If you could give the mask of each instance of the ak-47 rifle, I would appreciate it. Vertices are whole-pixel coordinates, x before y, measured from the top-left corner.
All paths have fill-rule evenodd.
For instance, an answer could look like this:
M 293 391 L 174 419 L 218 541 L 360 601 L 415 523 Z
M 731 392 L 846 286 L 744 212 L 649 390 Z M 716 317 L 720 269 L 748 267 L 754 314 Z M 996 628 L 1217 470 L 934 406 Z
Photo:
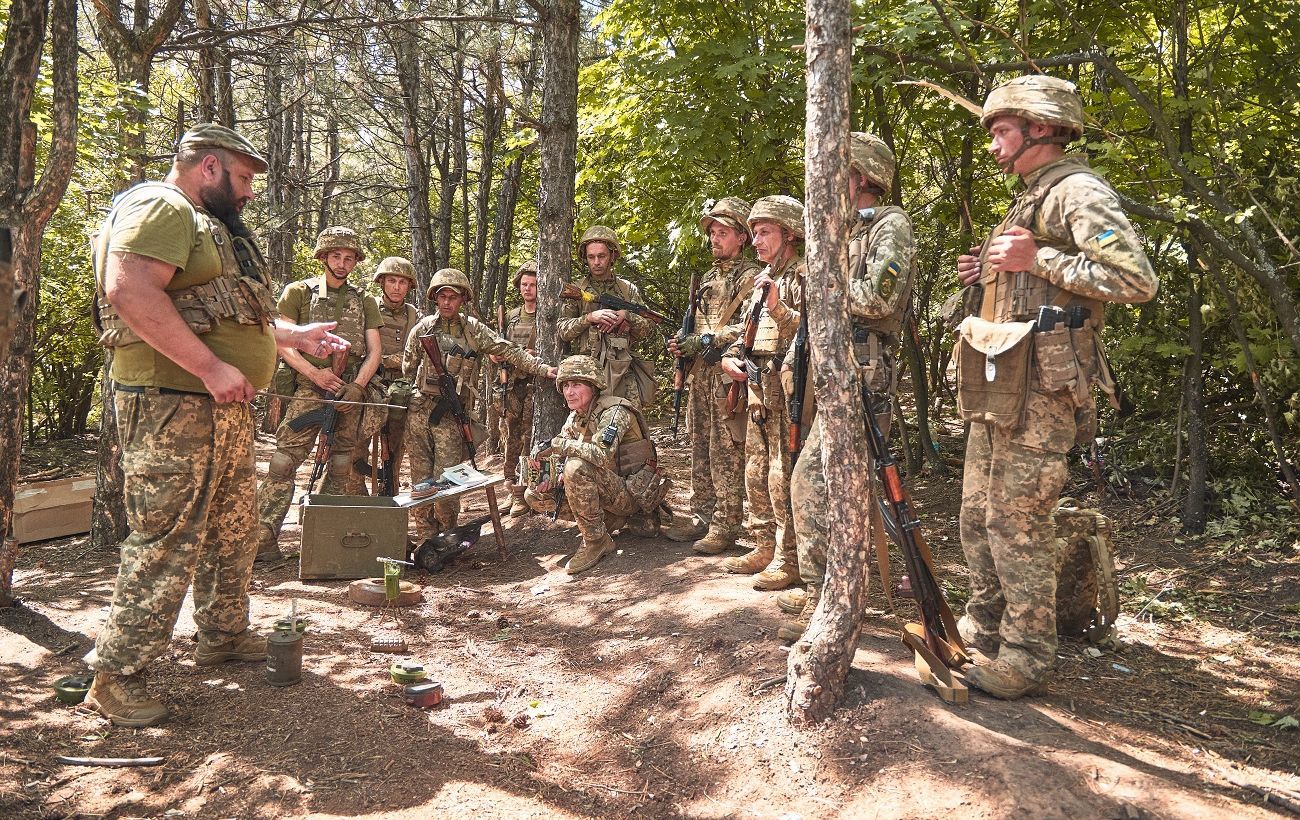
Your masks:
M 646 306 L 608 294 L 600 294 L 585 290 L 572 283 L 565 283 L 560 294 L 561 298 L 598 304 L 602 307 L 613 310 L 625 310 L 643 317 L 657 324 L 663 324 L 672 322 L 669 317 Z
M 496 365 L 497 369 L 497 379 L 498 389 L 503 394 L 509 383 L 509 376 L 510 364 L 504 360 Z M 499 301 L 496 307 L 497 315 L 497 327 L 498 335 L 502 338 L 506 338 L 506 329 L 507 327 L 505 305 Z
M 460 427 L 465 451 L 471 464 L 476 470 L 475 449 L 470 417 L 459 397 L 455 380 L 446 370 L 442 353 L 435 332 L 419 337 L 435 375 L 438 379 L 441 393 L 439 401 L 430 412 L 429 420 L 431 425 L 438 424 L 445 412 L 451 412 Z
M 325 403 L 289 421 L 287 426 L 295 432 L 317 426 L 321 429 L 318 438 L 314 464 L 307 488 L 308 494 L 312 493 L 316 483 L 326 471 L 334 442 L 338 418 L 338 411 L 335 404 Z M 347 365 L 348 351 L 335 351 L 331 357 L 331 371 L 337 376 L 341 376 Z M 336 399 L 338 395 L 317 389 L 325 399 Z
M 968 691 L 951 676 L 950 669 L 958 669 L 970 662 L 958 634 L 955 620 L 935 577 L 932 557 L 894 459 L 873 412 L 873 394 L 864 385 L 863 392 L 865 423 L 869 449 L 889 513 L 895 526 L 887 528 L 900 547 L 922 624 L 907 624 L 902 634 L 903 643 L 916 653 L 918 670 L 924 682 L 936 688 L 943 699 L 952 702 L 966 702 Z M 877 543 L 877 559 L 887 566 L 884 556 L 885 543 Z M 921 668 L 928 667 L 928 676 Z
M 742 356 L 748 376 L 747 382 L 733 381 L 729 387 L 724 409 L 729 413 L 735 413 L 742 405 L 746 382 L 758 383 L 760 379 L 757 369 L 752 363 L 751 359 L 761 312 L 765 304 L 770 284 L 764 285 L 747 317 L 742 338 Z
M 793 341 L 793 366 L 792 371 L 793 391 L 788 401 L 789 429 L 789 449 L 792 455 L 792 461 L 797 459 L 800 449 L 802 434 L 803 400 L 807 385 L 808 372 L 810 361 L 808 338 L 808 312 L 804 304 L 801 311 L 799 326 Z
M 682 400 L 686 389 L 686 380 L 691 360 L 687 357 L 679 354 L 677 358 L 674 380 L 673 410 L 674 416 L 672 431 L 674 442 L 678 439 L 680 425 Z M 677 338 L 678 345 L 695 331 L 695 315 L 699 304 L 698 273 L 692 272 L 688 288 L 688 302 Z

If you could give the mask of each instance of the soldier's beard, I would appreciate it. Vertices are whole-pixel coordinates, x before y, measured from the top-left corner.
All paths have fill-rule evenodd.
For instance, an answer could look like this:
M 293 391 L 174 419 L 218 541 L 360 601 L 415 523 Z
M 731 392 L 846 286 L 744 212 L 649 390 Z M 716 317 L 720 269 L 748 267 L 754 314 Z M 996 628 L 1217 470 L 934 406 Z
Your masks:
M 202 188 L 199 192 L 200 199 L 205 210 L 226 225 L 234 235 L 248 238 L 252 238 L 252 233 L 239 215 L 247 201 L 238 199 L 234 194 L 229 173 L 223 168 L 221 182 Z

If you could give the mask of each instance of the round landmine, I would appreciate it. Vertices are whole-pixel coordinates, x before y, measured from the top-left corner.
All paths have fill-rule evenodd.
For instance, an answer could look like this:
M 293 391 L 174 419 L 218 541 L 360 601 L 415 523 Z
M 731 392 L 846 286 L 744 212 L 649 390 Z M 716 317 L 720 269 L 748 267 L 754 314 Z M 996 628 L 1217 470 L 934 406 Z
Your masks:
M 421 603 L 423 589 L 420 585 L 406 581 L 399 581 L 396 597 L 390 599 L 387 594 L 383 577 L 354 580 L 348 587 L 348 598 L 355 603 L 371 606 L 390 606 L 405 607 Z

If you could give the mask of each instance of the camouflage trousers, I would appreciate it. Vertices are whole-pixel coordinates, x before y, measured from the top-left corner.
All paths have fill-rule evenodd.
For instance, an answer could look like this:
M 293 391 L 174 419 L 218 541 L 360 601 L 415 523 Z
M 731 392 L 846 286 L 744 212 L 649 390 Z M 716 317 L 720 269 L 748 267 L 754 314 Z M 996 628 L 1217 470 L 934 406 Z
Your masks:
M 92 668 L 118 674 L 132 674 L 166 651 L 187 589 L 193 585 L 194 619 L 201 641 L 219 643 L 249 626 L 249 586 L 253 570 L 256 478 L 253 445 L 254 422 L 249 404 L 215 404 L 208 396 L 154 393 L 116 393 L 117 430 L 122 447 L 126 512 L 131 532 L 120 545 L 120 567 L 107 621 L 100 633 L 90 660 Z
M 518 462 L 521 455 L 530 451 L 534 408 L 534 379 L 514 379 L 504 393 L 503 402 L 503 414 L 505 433 L 503 473 L 508 484 L 516 484 L 518 477 Z
M 277 431 L 277 449 L 270 462 L 267 476 L 258 489 L 258 520 L 264 531 L 261 537 L 278 537 L 293 496 L 297 469 L 312 453 L 320 432 L 320 427 L 308 427 L 295 433 L 288 424 L 303 414 L 323 407 L 321 403 L 310 400 L 320 398 L 311 385 L 300 383 L 295 391 L 295 397 L 285 409 L 282 422 Z M 353 452 L 359 442 L 361 412 L 355 408 L 349 412 L 339 414 L 335 430 L 335 439 L 324 478 L 317 491 L 323 494 L 354 495 L 367 495 L 362 479 L 352 468 Z
M 405 413 L 393 420 L 388 409 L 368 406 L 362 409 L 363 415 L 359 425 L 358 441 L 352 452 L 351 462 L 354 466 L 359 463 L 370 463 L 375 437 L 380 439 L 380 460 L 383 456 L 383 443 L 387 446 L 394 468 L 400 471 L 401 460 L 404 453 Z M 368 387 L 365 402 L 387 403 L 387 389 L 394 379 L 401 377 L 401 371 L 384 368 L 371 381 Z M 361 489 L 365 488 L 364 480 L 369 477 L 369 473 L 362 475 Z M 372 465 L 377 471 L 379 465 Z
M 409 426 L 407 437 L 411 479 L 413 485 L 428 479 L 440 479 L 444 469 L 466 461 L 463 435 L 453 416 L 448 412 L 435 424 L 429 424 L 429 414 L 439 398 L 417 393 L 412 396 L 408 412 Z M 421 505 L 410 510 L 417 541 L 422 541 L 442 530 L 456 526 L 460 508 L 460 498 L 454 498 Z
M 570 457 L 565 462 L 563 483 L 566 500 L 584 541 L 589 543 L 601 541 L 608 536 L 608 530 L 621 528 L 626 518 L 642 514 L 641 508 L 628 489 L 625 479 L 612 470 L 594 465 L 580 458 Z
M 797 538 L 791 521 L 789 481 L 793 465 L 786 435 L 789 420 L 785 394 L 778 372 L 765 372 L 779 367 L 780 359 L 769 357 L 764 363 L 761 385 L 763 420 L 757 421 L 758 409 L 752 408 L 746 430 L 745 493 L 749 508 L 749 517 L 746 527 L 758 547 L 775 543 L 778 556 L 784 556 L 791 565 L 797 565 Z
M 827 487 L 822 450 L 822 418 L 819 414 L 814 420 L 810 431 L 803 444 L 791 475 L 790 490 L 793 526 L 797 535 L 798 563 L 801 579 L 806 584 L 822 584 L 826 573 L 829 532 L 827 524 L 831 502 Z M 864 451 L 858 455 L 858 462 L 868 469 L 874 469 L 863 442 Z M 881 414 L 876 419 L 887 437 L 890 420 L 888 414 Z M 862 499 L 867 503 L 874 503 L 873 499 Z
M 962 544 L 969 570 L 971 594 L 966 611 L 978 640 L 1001 644 L 998 657 L 1033 679 L 1039 679 L 1054 666 L 1057 644 L 1056 611 L 1057 573 L 1062 544 L 1056 535 L 1052 511 L 1069 474 L 1065 454 L 1074 437 L 1074 415 L 1068 402 L 1032 393 L 1025 426 L 1014 434 L 981 424 L 972 424 L 966 451 L 960 524 Z
M 745 449 L 742 426 L 740 441 L 733 437 L 720 405 L 732 380 L 718 369 L 701 363 L 695 369 L 688 395 L 688 427 L 691 438 L 691 483 L 690 510 L 694 519 L 721 533 L 738 533 L 741 528 L 743 511 Z

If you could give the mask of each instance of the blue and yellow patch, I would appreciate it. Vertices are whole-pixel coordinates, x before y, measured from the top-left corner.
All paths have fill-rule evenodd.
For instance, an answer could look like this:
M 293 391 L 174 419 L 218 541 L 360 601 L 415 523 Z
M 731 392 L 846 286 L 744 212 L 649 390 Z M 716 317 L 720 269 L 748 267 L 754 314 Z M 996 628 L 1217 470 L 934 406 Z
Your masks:
M 878 287 L 878 292 L 880 297 L 885 300 L 889 299 L 893 296 L 898 278 L 901 273 L 901 266 L 895 261 L 890 261 L 886 266 L 882 273 Z
M 1107 229 L 1093 238 L 1093 242 L 1100 248 L 1104 248 L 1113 243 L 1119 240 L 1119 236 L 1114 229 Z

